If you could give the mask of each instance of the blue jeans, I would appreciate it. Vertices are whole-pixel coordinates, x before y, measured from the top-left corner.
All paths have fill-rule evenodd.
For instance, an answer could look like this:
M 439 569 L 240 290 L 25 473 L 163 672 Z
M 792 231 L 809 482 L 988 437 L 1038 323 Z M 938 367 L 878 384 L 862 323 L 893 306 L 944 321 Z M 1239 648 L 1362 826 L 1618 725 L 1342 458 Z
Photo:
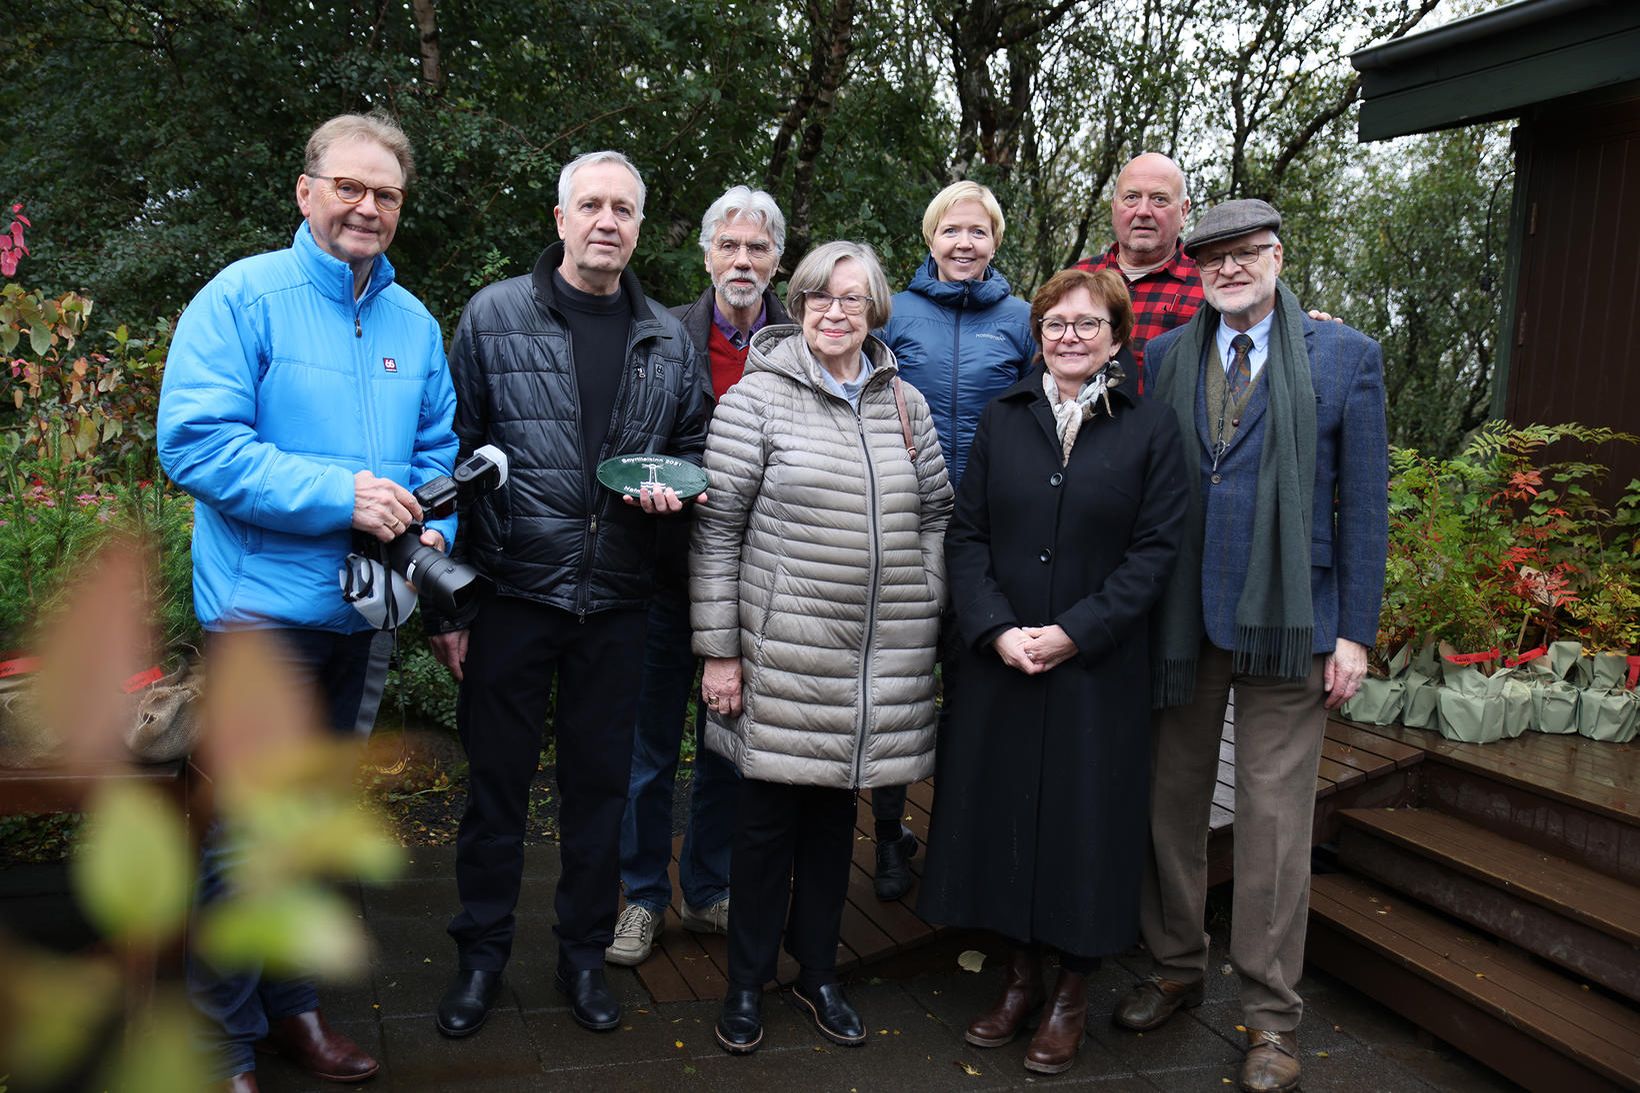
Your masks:
M 673 795 L 683 729 L 694 690 L 696 659 L 690 649 L 689 603 L 681 590 L 658 591 L 650 607 L 628 797 L 621 827 L 621 876 L 628 901 L 660 912 L 670 904 L 672 892 L 668 872 L 671 855 Z M 697 705 L 695 721 L 696 752 L 689 817 L 678 867 L 684 903 L 695 908 L 707 908 L 727 897 L 732 838 L 736 822 L 739 777 L 730 763 L 704 746 L 703 720 Z
M 205 1019 L 200 1042 L 209 1055 L 213 1081 L 255 1069 L 254 1044 L 268 1034 L 270 1022 L 316 1009 L 320 1003 L 311 981 L 284 981 L 262 976 L 260 968 L 216 969 L 190 950 L 187 956 L 187 984 L 192 1003 Z M 384 636 L 370 630 L 348 635 L 318 630 L 286 629 L 260 631 L 269 639 L 290 684 L 318 690 L 331 731 L 342 736 L 367 735 L 373 723 L 387 667 L 388 649 Z M 199 879 L 195 899 L 195 913 L 231 893 L 231 871 L 244 859 L 244 847 L 220 821 L 215 821 L 202 838 Z M 207 653 L 221 642 L 234 640 L 234 636 L 213 633 L 208 638 Z

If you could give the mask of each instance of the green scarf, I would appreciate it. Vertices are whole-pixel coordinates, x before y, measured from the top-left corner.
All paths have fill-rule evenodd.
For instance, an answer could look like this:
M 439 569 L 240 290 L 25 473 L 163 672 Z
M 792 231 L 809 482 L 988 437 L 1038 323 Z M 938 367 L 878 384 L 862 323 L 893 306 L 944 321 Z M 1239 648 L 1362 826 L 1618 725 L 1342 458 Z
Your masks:
M 1303 330 L 1303 310 L 1290 290 L 1279 280 L 1268 356 L 1262 370 L 1268 401 L 1245 586 L 1237 605 L 1232 667 L 1238 673 L 1302 679 L 1311 668 L 1314 622 L 1311 595 L 1310 540 L 1315 472 L 1316 427 L 1315 400 Z M 1193 697 L 1197 660 L 1204 634 L 1201 584 L 1205 527 L 1200 473 L 1191 473 L 1183 546 L 1159 606 L 1153 672 L 1153 706 L 1160 707 L 1186 704 Z M 1179 421 L 1188 467 L 1199 468 L 1202 456 L 1195 411 L 1206 347 L 1214 336 L 1220 313 L 1204 303 L 1158 365 L 1152 397 L 1173 407 Z

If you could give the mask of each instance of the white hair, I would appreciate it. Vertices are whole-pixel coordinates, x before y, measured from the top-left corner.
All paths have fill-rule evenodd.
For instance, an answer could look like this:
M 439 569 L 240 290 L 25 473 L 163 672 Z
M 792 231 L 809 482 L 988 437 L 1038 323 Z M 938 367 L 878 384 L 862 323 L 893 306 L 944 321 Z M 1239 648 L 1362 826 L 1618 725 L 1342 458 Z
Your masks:
M 752 189 L 744 185 L 733 186 L 711 204 L 702 219 L 699 241 L 703 251 L 710 253 L 718 227 L 739 218 L 746 218 L 758 222 L 770 236 L 777 254 L 783 253 L 787 224 L 774 198 L 765 191 Z
M 584 167 L 602 163 L 612 163 L 620 165 L 631 173 L 637 184 L 637 218 L 642 219 L 647 189 L 640 173 L 634 164 L 619 151 L 603 150 L 584 154 L 564 166 L 560 174 L 558 184 L 558 204 L 562 209 L 570 206 L 574 175 Z

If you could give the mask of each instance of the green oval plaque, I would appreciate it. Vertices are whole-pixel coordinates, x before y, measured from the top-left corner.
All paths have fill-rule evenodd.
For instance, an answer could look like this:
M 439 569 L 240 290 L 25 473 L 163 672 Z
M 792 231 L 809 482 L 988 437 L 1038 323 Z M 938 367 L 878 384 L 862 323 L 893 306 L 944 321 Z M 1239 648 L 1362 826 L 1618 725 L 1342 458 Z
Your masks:
M 597 477 L 601 484 L 618 493 L 638 499 L 645 484 L 653 489 L 671 487 L 681 500 L 689 501 L 706 491 L 708 484 L 707 474 L 700 467 L 680 458 L 659 454 L 634 453 L 606 459 L 597 466 Z

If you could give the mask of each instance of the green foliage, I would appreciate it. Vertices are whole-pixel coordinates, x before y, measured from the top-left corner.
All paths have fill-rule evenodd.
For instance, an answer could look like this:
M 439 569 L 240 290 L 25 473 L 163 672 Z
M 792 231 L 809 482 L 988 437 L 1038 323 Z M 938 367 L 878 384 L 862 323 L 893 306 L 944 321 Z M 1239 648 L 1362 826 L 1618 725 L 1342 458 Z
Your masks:
M 397 714 L 404 727 L 435 727 L 453 732 L 456 728 L 456 708 L 459 686 L 447 670 L 434 658 L 425 640 L 421 614 L 417 612 L 400 627 L 396 635 L 397 649 L 395 660 L 385 688 L 381 714 L 385 716 Z
M 356 910 L 334 893 L 313 885 L 286 885 L 253 899 L 237 899 L 216 909 L 197 933 L 196 946 L 201 955 L 222 967 L 265 966 L 272 975 L 291 976 L 356 974 L 364 970 L 367 953 L 366 940 L 358 927 Z
M 0 554 L 6 564 L 0 566 L 0 644 L 12 649 L 31 645 L 36 623 L 50 614 L 84 561 L 114 534 L 134 534 L 148 549 L 151 562 L 145 594 L 155 610 L 155 618 L 165 649 L 199 643 L 199 628 L 192 612 L 191 538 L 192 503 L 162 481 L 99 481 L 89 465 L 80 460 L 36 459 L 20 451 L 0 469 Z
M 1547 458 L 1552 450 L 1638 441 L 1627 433 L 1572 424 L 1515 426 L 1496 421 L 1485 424 L 1457 456 L 1444 460 L 1399 447 L 1391 453 L 1389 552 L 1378 649 L 1384 656 L 1406 642 L 1446 641 L 1463 651 L 1520 651 L 1546 640 L 1577 638 L 1592 650 L 1631 649 L 1640 643 L 1640 539 L 1640 483 L 1632 483 L 1613 511 L 1600 506 L 1590 489 L 1604 478 L 1605 468 L 1583 460 Z
M 182 818 L 156 791 L 139 785 L 110 782 L 101 789 L 91 807 L 94 818 L 73 861 L 76 892 L 88 918 L 104 935 L 125 946 L 153 946 L 167 939 L 185 916 L 192 896 L 192 869 L 189 837 Z
M 199 1016 L 178 990 L 163 996 L 141 1014 L 136 1027 L 125 1037 L 100 1088 L 120 1089 L 124 1093 L 169 1093 L 206 1088 L 208 1074 L 205 1060 L 197 1050 Z

